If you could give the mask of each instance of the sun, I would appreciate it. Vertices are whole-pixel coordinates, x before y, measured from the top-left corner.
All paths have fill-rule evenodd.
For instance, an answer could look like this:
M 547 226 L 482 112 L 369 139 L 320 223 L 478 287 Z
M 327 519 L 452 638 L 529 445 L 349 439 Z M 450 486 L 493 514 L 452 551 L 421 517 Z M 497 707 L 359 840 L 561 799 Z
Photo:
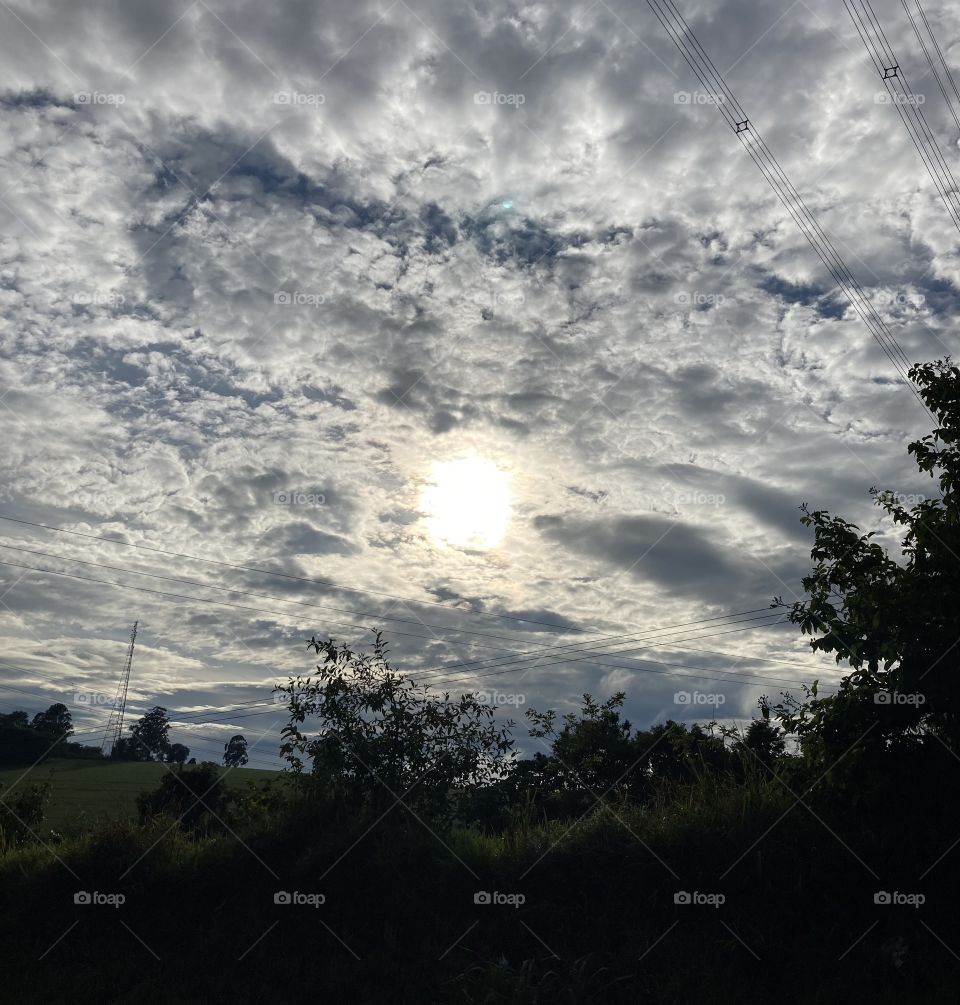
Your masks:
M 503 538 L 509 520 L 510 508 L 509 475 L 492 462 L 481 457 L 472 456 L 433 464 L 431 476 L 420 497 L 420 509 L 425 515 L 425 524 L 434 542 L 460 547 L 483 550 L 495 547 Z

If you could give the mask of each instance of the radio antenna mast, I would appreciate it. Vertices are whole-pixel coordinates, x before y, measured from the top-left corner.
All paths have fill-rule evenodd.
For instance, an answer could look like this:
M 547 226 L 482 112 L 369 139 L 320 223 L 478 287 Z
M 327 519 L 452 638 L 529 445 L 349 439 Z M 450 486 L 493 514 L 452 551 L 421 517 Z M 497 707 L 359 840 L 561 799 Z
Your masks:
M 100 750 L 108 755 L 122 737 L 125 709 L 134 648 L 138 624 L 136 620 L 132 628 L 123 671 L 114 702 L 113 708 L 106 728 Z

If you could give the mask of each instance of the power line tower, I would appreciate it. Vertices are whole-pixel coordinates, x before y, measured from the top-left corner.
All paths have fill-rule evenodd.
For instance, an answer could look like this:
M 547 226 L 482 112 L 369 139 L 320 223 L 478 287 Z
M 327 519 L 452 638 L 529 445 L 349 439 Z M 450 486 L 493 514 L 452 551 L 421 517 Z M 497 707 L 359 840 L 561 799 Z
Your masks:
M 122 736 L 125 708 L 138 622 L 135 621 L 132 629 L 123 671 L 114 702 L 113 708 L 106 728 L 100 750 L 108 755 Z

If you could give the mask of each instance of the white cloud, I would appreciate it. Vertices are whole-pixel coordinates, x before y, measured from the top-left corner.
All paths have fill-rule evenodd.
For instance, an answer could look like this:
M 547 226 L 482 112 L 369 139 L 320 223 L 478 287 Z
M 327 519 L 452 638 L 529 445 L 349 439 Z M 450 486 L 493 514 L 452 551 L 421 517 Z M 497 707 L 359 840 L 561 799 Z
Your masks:
M 798 592 L 809 545 L 792 524 L 801 500 L 871 522 L 870 484 L 918 492 L 905 444 L 927 430 L 923 414 L 852 310 L 829 300 L 825 272 L 714 108 L 673 99 L 697 84 L 645 5 L 536 7 L 419 5 L 175 4 L 145 7 L 89 2 L 18 5 L 0 13 L 6 78 L 0 108 L 3 358 L 4 510 L 28 519 L 418 600 L 461 596 L 492 612 L 532 611 L 610 633 L 684 622 Z M 958 263 L 950 223 L 892 109 L 877 104 L 852 25 L 826 3 L 781 14 L 742 2 L 686 15 L 806 199 L 914 358 L 931 359 L 951 349 Z M 310 665 L 298 642 L 311 632 L 358 635 L 314 610 L 35 558 L 33 565 L 292 614 L 286 618 L 29 575 L 4 597 L 12 655 L 40 637 L 51 672 L 67 639 L 90 639 L 104 666 L 138 614 L 150 645 L 169 654 L 171 680 L 183 665 L 215 668 L 221 704 L 234 700 L 237 682 Z M 9 526 L 1 529 L 11 544 L 354 611 L 339 622 L 367 625 L 378 611 L 410 619 L 427 642 L 395 636 L 395 653 L 411 668 L 495 655 L 494 640 L 452 633 L 441 643 L 415 621 L 520 637 L 523 626 L 351 594 Z M 471 449 L 510 469 L 517 507 L 503 548 L 480 555 L 435 547 L 415 514 L 430 463 Z M 620 686 L 621 677 L 571 663 L 523 675 L 531 704 L 564 701 L 590 686 Z M 755 632 L 716 640 L 716 648 L 811 661 L 792 634 Z M 639 673 L 628 688 L 637 721 L 660 713 L 675 678 Z M 920 87 L 923 66 L 893 8 L 882 14 Z M 622 572 L 657 521 L 677 527 L 627 574 Z M 932 96 L 925 111 L 946 142 L 948 113 Z M 731 706 L 747 715 L 758 689 L 731 687 Z M 298 509 L 274 498 L 290 491 L 324 500 Z M 195 706 L 209 693 L 186 685 L 177 698 Z M 732 661 L 701 654 L 708 667 L 728 670 Z M 24 571 L 4 567 L 4 590 Z M 954 14 L 933 15 L 956 35 Z

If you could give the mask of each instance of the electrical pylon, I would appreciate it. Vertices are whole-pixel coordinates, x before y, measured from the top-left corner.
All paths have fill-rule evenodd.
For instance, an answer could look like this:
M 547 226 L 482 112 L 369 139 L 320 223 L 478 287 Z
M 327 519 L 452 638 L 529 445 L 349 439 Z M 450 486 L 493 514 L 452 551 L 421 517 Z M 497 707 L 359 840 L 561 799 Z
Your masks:
M 130 640 L 123 671 L 114 702 L 113 708 L 106 728 L 100 750 L 109 756 L 117 742 L 122 736 L 125 708 L 138 622 L 135 620 L 131 633 Z

